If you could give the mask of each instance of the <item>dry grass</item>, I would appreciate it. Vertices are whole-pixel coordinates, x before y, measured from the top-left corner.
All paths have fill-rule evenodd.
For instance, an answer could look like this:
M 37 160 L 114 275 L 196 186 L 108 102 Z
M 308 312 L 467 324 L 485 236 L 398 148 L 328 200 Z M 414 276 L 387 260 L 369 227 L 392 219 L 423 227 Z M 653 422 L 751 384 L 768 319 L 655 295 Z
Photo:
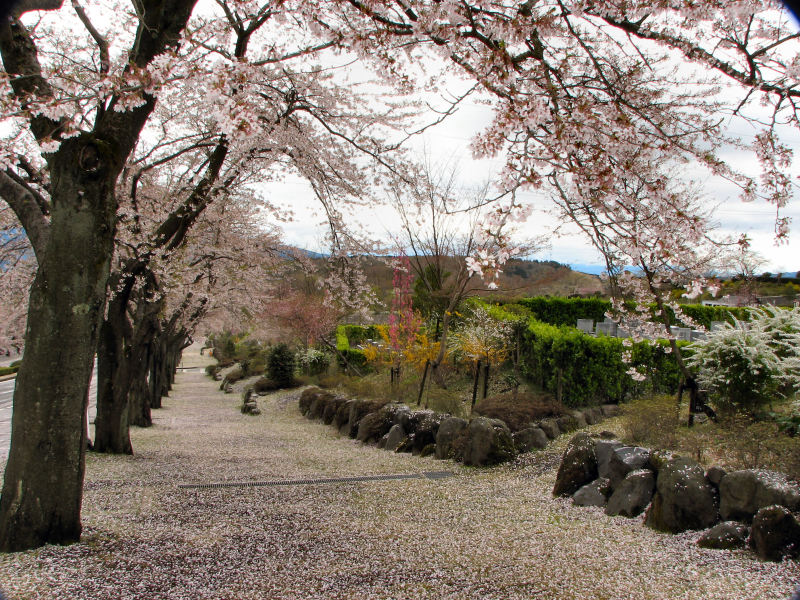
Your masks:
M 276 393 L 260 401 L 264 414 L 255 418 L 239 414 L 237 396 L 223 394 L 200 372 L 179 374 L 175 390 L 155 416 L 154 428 L 134 431 L 135 457 L 89 456 L 84 505 L 85 536 L 79 544 L 0 556 L 0 587 L 15 600 L 207 599 L 416 598 L 665 599 L 785 599 L 798 578 L 797 562 L 760 563 L 747 552 L 710 551 L 695 547 L 696 532 L 673 537 L 646 530 L 639 519 L 609 518 L 597 510 L 574 507 L 550 496 L 557 461 L 568 435 L 543 452 L 526 455 L 513 464 L 487 470 L 470 469 L 453 463 L 386 452 L 338 437 L 332 428 L 301 418 L 297 408 L 298 391 Z M 176 487 L 182 482 L 247 481 L 410 472 L 451 469 L 456 476 L 441 481 L 413 480 L 325 485 L 187 490 Z M 189 348 L 184 363 L 205 365 L 198 348 Z
M 519 431 L 527 427 L 533 422 L 549 417 L 556 417 L 565 414 L 563 407 L 549 394 L 545 392 L 521 392 L 517 394 L 510 392 L 486 398 L 477 403 L 474 412 L 480 415 L 503 420 L 513 432 Z

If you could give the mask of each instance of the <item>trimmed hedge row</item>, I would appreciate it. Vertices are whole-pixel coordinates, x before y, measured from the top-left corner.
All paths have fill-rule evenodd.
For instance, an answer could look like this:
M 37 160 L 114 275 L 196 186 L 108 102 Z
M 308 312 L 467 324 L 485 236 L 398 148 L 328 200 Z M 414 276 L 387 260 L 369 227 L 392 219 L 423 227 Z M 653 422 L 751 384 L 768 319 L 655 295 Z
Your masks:
M 362 350 L 356 348 L 352 348 L 351 345 L 356 345 L 368 339 L 376 339 L 380 337 L 377 327 L 373 326 L 345 325 L 339 325 L 336 330 L 336 341 L 337 349 L 341 356 L 337 357 L 338 364 L 343 368 L 346 366 L 342 358 L 343 355 L 349 364 L 358 368 L 362 368 L 367 366 L 367 360 Z
M 348 343 L 345 349 L 359 344 L 368 339 L 380 339 L 379 329 L 375 326 L 364 326 L 348 324 L 346 325 L 339 325 L 337 328 L 337 346 L 342 336 Z
M 521 368 L 524 376 L 539 384 L 543 389 L 556 395 L 568 407 L 601 405 L 610 402 L 614 403 L 640 394 L 649 389 L 661 392 L 675 392 L 680 381 L 680 372 L 673 357 L 664 350 L 669 347 L 665 341 L 653 345 L 643 342 L 632 345 L 632 364 L 625 364 L 622 359 L 624 347 L 621 339 L 603 336 L 597 337 L 588 336 L 573 327 L 564 326 L 558 327 L 531 319 L 524 333 L 521 354 Z M 647 377 L 643 382 L 634 381 L 626 372 L 631 366 L 639 368 Z M 688 342 L 679 342 L 683 352 Z
M 566 298 L 532 297 L 519 300 L 518 304 L 530 310 L 534 318 L 545 323 L 558 326 L 565 325 L 575 327 L 578 319 L 592 319 L 596 321 L 604 321 L 605 313 L 611 310 L 611 305 L 610 301 L 597 298 Z M 748 309 L 735 307 L 709 306 L 694 304 L 681 305 L 682 310 L 689 318 L 709 329 L 712 321 L 728 321 L 733 323 L 733 318 L 740 320 L 748 320 Z M 674 314 L 671 309 L 667 309 L 672 325 L 676 324 Z

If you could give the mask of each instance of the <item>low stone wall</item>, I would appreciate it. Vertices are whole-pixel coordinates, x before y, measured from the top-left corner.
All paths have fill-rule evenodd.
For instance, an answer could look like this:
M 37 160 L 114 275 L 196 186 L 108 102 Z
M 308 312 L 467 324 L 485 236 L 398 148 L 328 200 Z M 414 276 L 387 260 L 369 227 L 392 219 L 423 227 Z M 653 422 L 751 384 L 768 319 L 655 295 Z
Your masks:
M 554 438 L 617 414 L 619 407 L 612 405 L 572 412 L 561 417 L 545 419 L 513 434 L 502 420 L 479 417 L 468 420 L 428 410 L 413 410 L 402 404 L 348 398 L 316 387 L 304 389 L 299 401 L 300 413 L 310 419 L 317 419 L 336 428 L 341 434 L 390 451 L 407 452 L 424 456 L 433 455 L 440 459 L 451 459 L 475 466 L 489 466 L 512 460 L 517 454 L 545 447 Z
M 716 466 L 706 470 L 696 461 L 664 451 L 624 445 L 620 440 L 596 438 L 582 431 L 571 439 L 563 455 L 553 491 L 554 496 L 571 496 L 576 505 L 604 507 L 606 515 L 636 517 L 644 513 L 644 525 L 660 531 L 675 533 L 691 530 L 705 530 L 698 540 L 700 547 L 728 549 L 750 546 L 763 560 L 780 560 L 785 557 L 796 558 L 800 555 L 800 488 L 788 481 L 783 474 L 767 471 L 744 470 L 729 472 Z

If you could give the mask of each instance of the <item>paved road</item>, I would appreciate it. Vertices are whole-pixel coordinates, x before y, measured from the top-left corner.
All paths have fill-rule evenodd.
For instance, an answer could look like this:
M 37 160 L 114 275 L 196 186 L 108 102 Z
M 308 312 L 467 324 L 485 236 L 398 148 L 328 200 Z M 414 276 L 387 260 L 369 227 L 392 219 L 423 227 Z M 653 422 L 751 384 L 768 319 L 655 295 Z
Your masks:
M 12 403 L 15 379 L 0 382 L 0 460 L 4 461 L 7 457 L 9 448 L 11 429 Z M 89 394 L 91 399 L 88 413 L 89 417 L 89 423 L 93 422 L 96 415 L 96 364 L 95 362 Z

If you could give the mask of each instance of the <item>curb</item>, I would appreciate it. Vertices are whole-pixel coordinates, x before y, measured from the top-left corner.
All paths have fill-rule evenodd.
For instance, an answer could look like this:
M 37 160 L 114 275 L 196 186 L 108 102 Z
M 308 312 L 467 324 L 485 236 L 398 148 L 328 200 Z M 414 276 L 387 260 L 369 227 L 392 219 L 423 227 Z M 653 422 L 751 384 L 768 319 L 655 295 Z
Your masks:
M 0 382 L 9 381 L 7 380 L 15 379 L 16 377 L 16 373 L 12 373 L 14 374 L 11 374 L 0 376 Z

